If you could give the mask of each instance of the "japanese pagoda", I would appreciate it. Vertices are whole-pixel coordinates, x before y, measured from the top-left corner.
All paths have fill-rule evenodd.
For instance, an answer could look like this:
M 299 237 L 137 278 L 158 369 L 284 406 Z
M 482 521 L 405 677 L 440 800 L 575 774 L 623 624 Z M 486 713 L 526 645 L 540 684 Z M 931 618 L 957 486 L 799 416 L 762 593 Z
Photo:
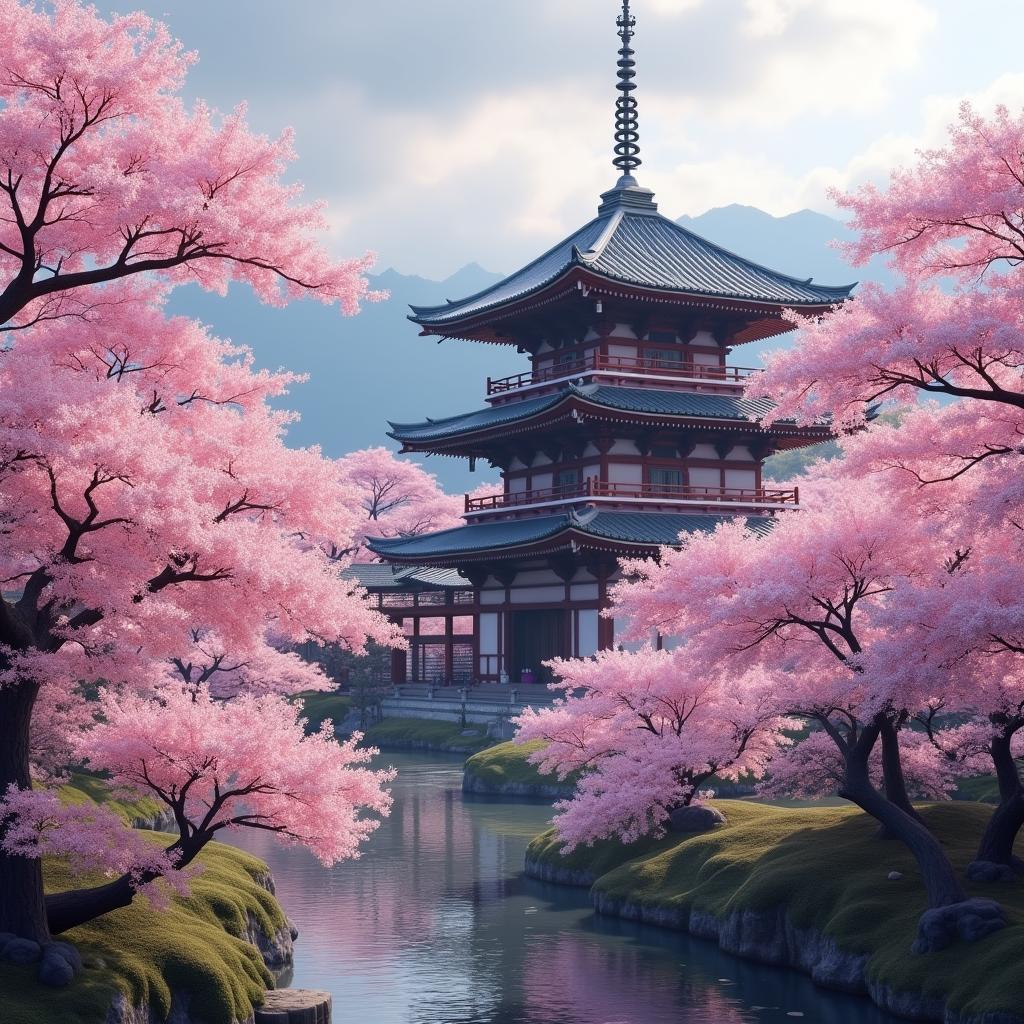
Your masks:
M 465 500 L 465 526 L 438 533 L 372 542 L 372 549 L 391 565 L 455 568 L 476 592 L 473 671 L 479 681 L 545 681 L 543 662 L 554 657 L 586 656 L 616 645 L 617 622 L 600 616 L 620 558 L 652 556 L 687 532 L 712 530 L 727 517 L 743 516 L 753 531 L 769 530 L 773 517 L 798 508 L 798 491 L 763 487 L 762 463 L 775 452 L 807 446 L 830 438 L 829 425 L 761 424 L 771 404 L 742 397 L 749 371 L 726 361 L 733 348 L 792 330 L 784 309 L 815 316 L 847 298 L 853 286 L 827 287 L 778 273 L 710 243 L 660 214 L 652 192 L 640 186 L 633 174 L 640 165 L 633 37 L 635 23 L 626 0 L 621 15 L 614 165 L 622 176 L 602 198 L 595 218 L 526 267 L 478 294 L 437 307 L 414 307 L 411 318 L 426 335 L 512 346 L 530 357 L 530 368 L 515 376 L 487 381 L 486 407 L 460 416 L 390 425 L 404 452 L 431 453 L 485 461 L 503 472 L 502 493 Z

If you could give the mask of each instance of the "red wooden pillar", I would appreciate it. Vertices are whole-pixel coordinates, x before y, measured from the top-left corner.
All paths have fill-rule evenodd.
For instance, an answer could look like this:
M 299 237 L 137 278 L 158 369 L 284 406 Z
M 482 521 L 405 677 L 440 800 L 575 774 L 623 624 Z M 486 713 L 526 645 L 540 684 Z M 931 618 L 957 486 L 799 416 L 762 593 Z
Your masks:
M 445 682 L 454 682 L 453 620 L 453 616 L 449 614 L 445 616 Z

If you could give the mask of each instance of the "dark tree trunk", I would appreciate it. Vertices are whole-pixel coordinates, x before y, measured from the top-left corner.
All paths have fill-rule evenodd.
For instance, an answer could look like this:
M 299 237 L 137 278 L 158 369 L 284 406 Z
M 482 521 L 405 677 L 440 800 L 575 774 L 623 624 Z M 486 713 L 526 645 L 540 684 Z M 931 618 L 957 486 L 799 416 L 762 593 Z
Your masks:
M 58 934 L 110 912 L 129 905 L 139 887 L 160 877 L 158 872 L 144 872 L 138 877 L 126 874 L 106 884 L 86 889 L 71 890 L 46 897 L 45 906 L 50 932 Z M 212 832 L 193 833 L 192 838 L 186 842 L 179 840 L 166 849 L 176 867 L 180 869 L 188 866 L 214 836 Z
M 918 821 L 923 821 L 911 802 L 907 792 L 900 751 L 898 729 L 887 719 L 880 727 L 879 738 L 881 748 L 884 792 L 885 798 L 909 816 Z M 900 838 L 884 824 L 879 828 L 879 838 L 888 840 Z
M 0 849 L 0 932 L 9 932 L 42 943 L 49 940 L 43 890 L 42 865 L 39 859 L 8 855 Z M 4 793 L 11 784 L 23 789 L 32 787 L 29 769 L 29 745 L 31 717 L 39 686 L 33 684 L 17 684 L 0 688 L 0 793 Z M 0 835 L 6 830 L 6 822 L 0 820 Z
M 845 780 L 840 795 L 854 803 L 877 820 L 887 831 L 906 845 L 918 864 L 926 890 L 930 908 L 944 907 L 964 901 L 967 897 L 952 864 L 939 842 L 926 826 L 891 802 L 872 785 L 868 764 L 870 753 L 879 736 L 880 725 L 873 725 L 865 730 L 857 742 L 846 755 Z
M 1011 751 L 1011 743 L 1016 729 L 1008 728 L 993 740 L 991 751 L 999 788 L 1000 802 L 989 821 L 980 843 L 976 860 L 1008 867 L 1016 871 L 1020 870 L 1023 865 L 1013 857 L 1013 849 L 1016 838 L 1024 824 L 1024 790 L 1016 762 Z
M 67 891 L 47 897 L 45 906 L 49 927 L 52 934 L 58 934 L 109 912 L 129 905 L 133 900 L 136 890 L 135 885 L 151 879 L 142 879 L 134 884 L 131 875 L 123 875 L 110 883 L 92 888 Z

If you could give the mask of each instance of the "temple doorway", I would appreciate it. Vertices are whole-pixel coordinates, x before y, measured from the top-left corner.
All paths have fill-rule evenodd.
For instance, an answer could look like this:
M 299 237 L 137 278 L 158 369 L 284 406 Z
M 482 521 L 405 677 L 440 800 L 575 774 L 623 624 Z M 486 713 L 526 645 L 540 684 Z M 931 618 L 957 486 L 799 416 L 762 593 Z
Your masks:
M 546 684 L 551 681 L 552 674 L 542 663 L 554 657 L 569 657 L 571 653 L 568 646 L 567 613 L 564 609 L 517 611 L 511 613 L 511 680 L 515 683 L 530 682 L 529 673 L 525 679 L 522 674 L 532 672 L 533 682 Z

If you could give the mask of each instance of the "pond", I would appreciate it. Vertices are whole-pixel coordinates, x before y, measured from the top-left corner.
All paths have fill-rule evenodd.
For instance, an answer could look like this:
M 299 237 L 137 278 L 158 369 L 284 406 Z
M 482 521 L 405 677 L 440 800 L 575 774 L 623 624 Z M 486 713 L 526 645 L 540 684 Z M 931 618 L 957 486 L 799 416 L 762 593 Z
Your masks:
M 523 855 L 529 840 L 547 825 L 550 806 L 462 796 L 461 760 L 441 755 L 386 754 L 381 758 L 399 769 L 393 813 L 374 836 L 361 859 L 326 870 L 304 850 L 283 847 L 261 834 L 239 837 L 239 844 L 271 864 L 280 900 L 299 929 L 293 985 L 332 991 L 336 1024 L 666 1024 L 747 1024 L 803 1020 L 809 1024 L 897 1024 L 866 1000 L 822 991 L 797 972 L 759 966 L 722 953 L 714 944 L 675 932 L 594 915 L 585 891 L 544 884 L 522 876 Z

